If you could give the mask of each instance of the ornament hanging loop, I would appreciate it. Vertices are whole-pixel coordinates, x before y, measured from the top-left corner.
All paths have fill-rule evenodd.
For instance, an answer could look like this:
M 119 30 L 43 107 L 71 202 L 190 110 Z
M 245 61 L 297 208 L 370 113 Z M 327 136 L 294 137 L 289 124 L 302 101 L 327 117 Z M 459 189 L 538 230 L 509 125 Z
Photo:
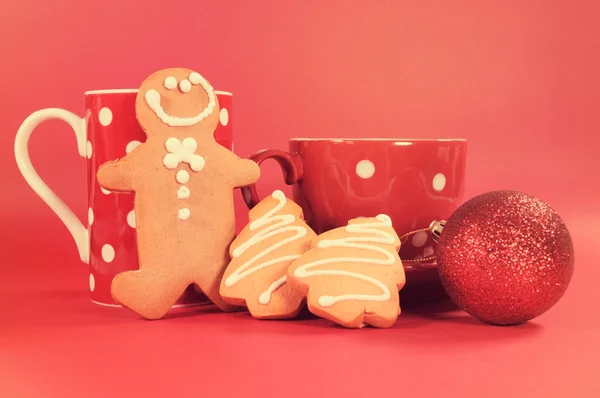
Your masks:
M 438 221 L 436 220 L 431 223 L 429 227 L 412 231 L 405 234 L 399 237 L 402 244 L 406 238 L 419 232 L 427 232 L 431 233 L 433 241 L 436 243 L 438 243 L 445 225 L 447 224 L 445 220 Z M 435 260 L 435 256 L 430 256 L 416 260 L 402 259 L 402 263 L 424 263 L 429 262 Z
M 436 243 L 438 243 L 444 228 L 446 224 L 445 220 L 438 221 L 436 220 L 431 223 L 428 230 L 431 232 L 432 238 Z

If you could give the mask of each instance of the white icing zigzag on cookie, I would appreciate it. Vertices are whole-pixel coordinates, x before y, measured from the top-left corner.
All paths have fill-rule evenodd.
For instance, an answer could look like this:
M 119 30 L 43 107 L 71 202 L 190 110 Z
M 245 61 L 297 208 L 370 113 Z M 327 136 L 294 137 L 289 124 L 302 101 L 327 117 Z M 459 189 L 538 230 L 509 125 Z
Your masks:
M 353 294 L 347 294 L 336 296 L 321 296 L 318 300 L 319 305 L 323 307 L 329 307 L 340 301 L 351 300 L 376 301 L 384 301 L 390 299 L 390 291 L 387 286 L 377 279 L 358 273 L 341 270 L 310 270 L 311 268 L 326 264 L 347 262 L 391 266 L 397 261 L 395 256 L 389 251 L 374 244 L 383 244 L 394 245 L 395 237 L 390 233 L 377 229 L 377 227 L 392 227 L 390 216 L 384 215 L 379 215 L 375 218 L 380 222 L 360 224 L 353 224 L 346 226 L 345 231 L 350 233 L 363 234 L 371 234 L 375 236 L 351 236 L 337 239 L 323 240 L 318 243 L 317 248 L 340 247 L 363 249 L 383 255 L 384 259 L 368 257 L 342 257 L 330 258 L 314 261 L 298 267 L 294 272 L 294 276 L 301 278 L 322 275 L 352 277 L 375 285 L 383 292 L 379 295 Z
M 296 217 L 290 214 L 277 214 L 286 205 L 287 200 L 283 192 L 278 190 L 272 193 L 272 197 L 276 198 L 279 202 L 273 209 L 254 221 L 249 226 L 249 231 L 255 231 L 264 226 L 269 226 L 251 236 L 248 240 L 238 246 L 232 253 L 232 258 L 238 258 L 253 246 L 270 238 L 293 230 L 295 234 L 285 239 L 279 241 L 260 252 L 247 261 L 230 275 L 224 282 L 225 286 L 231 287 L 245 277 L 266 267 L 285 261 L 293 261 L 300 257 L 300 255 L 290 255 L 277 257 L 267 261 L 260 262 L 261 259 L 278 249 L 307 235 L 307 229 L 302 226 L 295 226 L 289 225 L 296 221 Z M 286 277 L 285 276 L 272 283 L 267 290 L 260 295 L 259 302 L 266 305 L 270 302 L 272 293 L 286 283 Z

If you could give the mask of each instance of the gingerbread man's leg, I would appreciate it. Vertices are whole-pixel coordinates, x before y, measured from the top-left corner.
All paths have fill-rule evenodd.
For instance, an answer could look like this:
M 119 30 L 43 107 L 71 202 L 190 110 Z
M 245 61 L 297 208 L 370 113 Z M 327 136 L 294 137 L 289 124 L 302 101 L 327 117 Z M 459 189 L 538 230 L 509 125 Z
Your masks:
M 195 273 L 194 282 L 201 291 L 218 307 L 223 311 L 227 312 L 238 311 L 243 309 L 242 307 L 238 307 L 227 303 L 223 300 L 219 292 L 221 282 L 226 266 L 229 263 L 224 259 L 222 264 L 212 264 L 214 267 L 207 267 L 200 266 L 195 268 L 196 272 Z M 220 271 L 215 272 L 210 270 L 215 268 Z
M 113 298 L 116 302 L 147 319 L 159 319 L 163 317 L 176 302 L 189 285 L 189 281 L 184 281 L 181 275 L 170 275 L 150 270 L 138 270 L 134 271 L 128 271 L 120 274 L 115 277 L 112 282 L 111 290 Z

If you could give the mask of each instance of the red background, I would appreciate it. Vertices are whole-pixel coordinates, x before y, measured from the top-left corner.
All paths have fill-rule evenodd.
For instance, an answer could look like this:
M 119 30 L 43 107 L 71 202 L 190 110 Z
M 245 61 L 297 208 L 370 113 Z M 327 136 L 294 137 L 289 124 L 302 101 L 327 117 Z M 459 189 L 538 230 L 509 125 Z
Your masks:
M 598 334 L 598 253 L 600 142 L 600 40 L 599 7 L 596 1 L 278 1 L 0 0 L 0 110 L 0 180 L 3 189 L 0 198 L 0 397 L 160 396 L 300 396 L 468 396 L 588 397 L 600 395 Z M 285 148 L 287 139 L 298 136 L 468 138 L 467 197 L 489 190 L 511 188 L 538 195 L 558 210 L 571 230 L 576 250 L 575 274 L 566 295 L 552 310 L 526 325 L 502 328 L 483 325 L 460 312 L 437 313 L 435 308 L 404 313 L 393 330 L 345 331 L 314 319 L 286 322 L 257 322 L 242 314 L 231 315 L 212 313 L 145 323 L 126 311 L 97 308 L 87 301 L 87 272 L 66 229 L 19 176 L 12 151 L 14 135 L 23 119 L 34 110 L 56 106 L 82 113 L 84 90 L 135 87 L 152 71 L 176 65 L 198 69 L 218 89 L 234 92 L 235 149 L 242 157 L 266 146 Z M 77 157 L 74 135 L 60 122 L 47 122 L 32 136 L 31 157 L 43 177 L 84 220 L 86 212 L 84 159 Z M 266 165 L 260 188 L 263 193 L 281 186 L 279 170 Z M 246 219 L 240 202 L 237 207 L 241 224 Z

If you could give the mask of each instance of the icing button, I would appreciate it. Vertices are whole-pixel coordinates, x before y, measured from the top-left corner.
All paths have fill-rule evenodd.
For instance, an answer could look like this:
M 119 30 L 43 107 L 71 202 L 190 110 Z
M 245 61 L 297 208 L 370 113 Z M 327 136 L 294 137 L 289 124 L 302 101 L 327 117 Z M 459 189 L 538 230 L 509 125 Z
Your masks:
M 185 170 L 179 170 L 176 174 L 176 179 L 180 184 L 184 184 L 188 182 L 190 177 L 189 173 Z
M 183 208 L 178 211 L 178 218 L 183 221 L 187 220 L 190 216 L 191 213 L 189 209 L 187 208 Z
M 177 194 L 177 198 L 180 199 L 187 199 L 190 195 L 191 192 L 190 191 L 186 186 L 182 186 L 178 189 Z

